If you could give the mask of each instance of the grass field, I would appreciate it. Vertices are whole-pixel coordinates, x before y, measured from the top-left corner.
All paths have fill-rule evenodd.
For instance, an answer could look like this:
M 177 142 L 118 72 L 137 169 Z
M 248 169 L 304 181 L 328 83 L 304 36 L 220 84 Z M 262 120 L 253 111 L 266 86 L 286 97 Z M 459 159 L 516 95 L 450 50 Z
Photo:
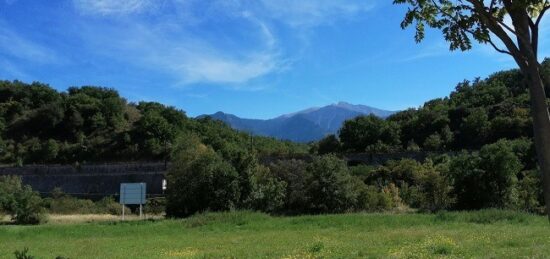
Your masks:
M 389 258 L 436 258 L 440 257 L 457 258 L 550 258 L 550 225 L 544 217 L 506 211 L 486 210 L 487 211 L 431 214 L 354 214 L 284 217 L 272 217 L 264 214 L 249 212 L 208 213 L 181 220 L 156 220 L 117 222 L 110 221 L 86 223 L 60 224 L 56 223 L 37 226 L 22 226 L 6 225 L 0 226 L 0 258 L 14 258 L 13 252 L 28 247 L 30 254 L 40 258 L 54 258 L 59 255 L 68 258 Z

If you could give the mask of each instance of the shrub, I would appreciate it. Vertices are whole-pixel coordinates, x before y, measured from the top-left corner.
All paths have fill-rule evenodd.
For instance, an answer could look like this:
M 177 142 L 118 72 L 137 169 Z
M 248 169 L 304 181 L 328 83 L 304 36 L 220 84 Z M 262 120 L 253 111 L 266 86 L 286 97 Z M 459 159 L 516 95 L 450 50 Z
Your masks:
M 305 177 L 307 173 L 306 169 L 307 165 L 304 161 L 291 159 L 293 160 L 281 160 L 269 165 L 269 168 L 273 176 L 286 183 L 285 194 L 285 200 L 283 210 L 288 213 L 300 213 L 306 211 L 307 203 L 305 191 Z
M 448 178 L 444 174 L 447 170 L 446 164 L 440 164 L 440 166 L 435 166 L 429 158 L 426 162 L 422 163 L 409 159 L 402 159 L 395 161 L 389 161 L 385 166 L 381 166 L 374 170 L 369 176 L 365 178 L 366 183 L 370 185 L 375 185 L 381 188 L 388 188 L 398 190 L 400 202 L 396 198 L 392 199 L 397 202 L 396 207 L 402 202 L 409 206 L 429 211 L 434 211 L 448 208 L 454 201 L 451 194 L 452 187 Z
M 356 202 L 358 194 L 355 189 L 346 162 L 333 155 L 325 155 L 314 159 L 307 167 L 307 174 L 305 183 L 307 201 L 310 212 L 317 213 L 322 213 L 343 212 L 352 209 Z
M 44 204 L 49 213 L 60 214 L 91 214 L 98 213 L 102 214 L 121 215 L 121 205 L 112 197 L 105 197 L 100 200 L 95 202 L 88 199 L 82 199 L 71 196 L 64 193 L 59 189 L 55 188 L 52 192 L 52 197 L 44 199 Z
M 533 170 L 531 171 L 523 172 L 522 175 L 521 180 L 518 181 L 517 194 L 517 208 L 524 211 L 528 212 L 537 213 L 544 213 L 544 206 L 540 205 L 543 204 L 542 199 L 542 190 L 543 188 L 540 179 L 540 172 Z
M 47 198 L 43 200 L 47 210 L 51 213 L 56 214 L 91 214 L 99 212 L 96 206 L 92 200 L 86 199 L 80 199 L 67 195 L 63 195 L 57 197 Z
M 154 197 L 156 198 L 151 198 L 147 200 L 147 204 L 144 208 L 144 213 L 149 214 L 159 215 L 163 213 L 166 209 L 166 199 L 163 197 Z
M 475 209 L 495 207 L 502 208 L 509 208 L 514 207 L 517 202 L 517 176 L 522 168 L 520 161 L 513 151 L 510 142 L 506 140 L 501 140 L 493 144 L 483 146 L 479 153 L 463 153 L 453 158 L 450 164 L 450 175 L 451 175 L 457 200 L 457 208 L 462 209 Z
M 116 201 L 113 197 L 105 197 L 100 200 L 95 202 L 97 213 L 102 213 L 114 215 L 121 215 L 122 213 L 122 208 L 120 203 Z M 124 209 L 127 211 L 132 211 L 127 207 Z
M 42 205 L 42 200 L 36 191 L 35 193 L 30 186 L 23 186 L 20 177 L 14 176 L 2 176 L 0 179 L 0 207 L 9 214 L 11 215 L 12 219 L 18 224 L 38 224 L 44 222 L 46 219 Z
M 375 211 L 380 211 L 389 210 L 394 207 L 391 194 L 386 193 L 381 191 L 378 187 L 374 186 L 367 186 L 361 183 L 360 182 L 358 189 L 358 194 L 356 210 Z
M 283 207 L 286 195 L 285 191 L 287 183 L 278 179 L 271 174 L 269 168 L 265 167 L 259 167 L 252 177 L 252 189 L 247 202 L 252 209 L 268 212 L 274 212 Z
M 176 155 L 168 172 L 167 177 L 167 198 L 166 213 L 168 217 L 184 217 L 189 216 L 197 212 L 208 211 L 219 211 L 228 210 L 234 208 L 239 199 L 239 176 L 234 168 L 211 149 L 203 145 L 199 144 L 182 151 Z

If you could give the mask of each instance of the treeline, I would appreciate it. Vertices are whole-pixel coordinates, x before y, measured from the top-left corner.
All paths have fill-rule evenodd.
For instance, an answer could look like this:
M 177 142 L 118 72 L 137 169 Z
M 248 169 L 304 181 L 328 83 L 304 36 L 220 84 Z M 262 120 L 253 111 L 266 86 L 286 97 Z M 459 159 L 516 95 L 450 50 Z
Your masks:
M 174 142 L 179 136 L 191 133 L 198 135 L 203 143 L 217 147 L 227 145 L 242 149 L 254 150 L 257 154 L 290 154 L 307 152 L 307 147 L 303 145 L 275 140 L 271 138 L 252 136 L 246 133 L 238 132 L 219 122 L 208 119 L 195 119 L 187 117 L 183 111 L 154 102 L 129 103 L 113 89 L 89 86 L 69 88 L 66 92 L 59 92 L 45 84 L 35 82 L 28 84 L 18 81 L 0 81 L 0 163 L 18 165 L 40 163 L 88 163 L 126 161 L 160 161 L 170 159 Z
M 362 116 L 345 122 L 338 134 L 328 136 L 314 145 L 312 152 L 321 154 L 330 153 L 355 153 L 359 152 L 382 153 L 389 153 L 399 151 L 444 151 L 477 150 L 484 145 L 494 143 L 501 139 L 531 139 L 533 135 L 528 90 L 518 69 L 496 73 L 483 80 L 478 78 L 472 81 L 466 81 L 459 83 L 449 97 L 441 98 L 428 101 L 421 108 L 413 108 L 396 113 L 385 120 L 372 116 Z M 550 80 L 550 60 L 546 59 L 542 64 L 542 69 Z M 550 95 L 550 87 L 547 83 L 547 89 L 546 93 Z

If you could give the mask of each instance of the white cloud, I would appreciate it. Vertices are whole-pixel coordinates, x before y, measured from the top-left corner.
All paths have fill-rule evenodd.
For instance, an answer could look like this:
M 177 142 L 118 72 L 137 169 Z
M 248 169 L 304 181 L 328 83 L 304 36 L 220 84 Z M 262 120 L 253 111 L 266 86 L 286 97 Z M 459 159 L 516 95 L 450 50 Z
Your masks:
M 291 62 L 284 57 L 285 51 L 278 43 L 277 35 L 273 33 L 272 28 L 277 25 L 284 24 L 294 29 L 309 28 L 324 24 L 331 24 L 339 20 L 353 19 L 364 12 L 369 10 L 375 5 L 356 0 L 214 0 L 208 1 L 190 0 L 73 0 L 74 6 L 82 13 L 99 16 L 115 15 L 125 15 L 128 19 L 111 21 L 109 28 L 95 28 L 89 25 L 90 30 L 81 33 L 86 38 L 83 42 L 91 42 L 95 51 L 103 52 L 105 56 L 112 57 L 144 67 L 167 73 L 175 78 L 180 84 L 209 83 L 228 84 L 235 88 L 243 89 L 250 86 L 250 81 L 288 68 Z M 212 35 L 210 31 L 200 27 L 211 22 L 215 24 L 229 21 L 237 21 L 238 26 L 232 26 L 226 35 Z M 159 16 L 153 21 L 145 21 L 134 15 L 147 12 Z
M 284 59 L 280 55 L 274 37 L 269 28 L 261 22 L 249 19 L 251 25 L 256 31 L 247 31 L 247 36 L 255 38 L 254 42 L 255 48 L 236 48 L 226 49 L 221 39 L 208 40 L 195 33 L 187 31 L 185 27 L 179 27 L 172 24 L 149 24 L 134 21 L 107 28 L 101 28 L 90 26 L 81 32 L 85 42 L 91 43 L 90 49 L 109 58 L 114 58 L 127 63 L 168 74 L 176 80 L 178 85 L 187 85 L 197 83 L 214 83 L 227 84 L 235 88 L 240 88 L 249 81 L 273 72 L 279 71 L 286 66 Z
M 111 15 L 122 14 L 128 14 L 141 13 L 146 11 L 153 7 L 155 3 L 161 1 L 145 0 L 74 0 L 73 2 L 76 8 L 81 12 L 87 14 Z

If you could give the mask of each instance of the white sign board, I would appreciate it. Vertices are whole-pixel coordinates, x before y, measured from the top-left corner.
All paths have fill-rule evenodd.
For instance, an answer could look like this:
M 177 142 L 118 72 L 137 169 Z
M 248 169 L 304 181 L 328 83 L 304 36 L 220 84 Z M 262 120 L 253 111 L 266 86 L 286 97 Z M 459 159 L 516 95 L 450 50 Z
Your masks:
M 120 188 L 120 204 L 126 205 L 131 204 L 137 204 L 141 205 L 146 203 L 146 183 L 121 183 Z

